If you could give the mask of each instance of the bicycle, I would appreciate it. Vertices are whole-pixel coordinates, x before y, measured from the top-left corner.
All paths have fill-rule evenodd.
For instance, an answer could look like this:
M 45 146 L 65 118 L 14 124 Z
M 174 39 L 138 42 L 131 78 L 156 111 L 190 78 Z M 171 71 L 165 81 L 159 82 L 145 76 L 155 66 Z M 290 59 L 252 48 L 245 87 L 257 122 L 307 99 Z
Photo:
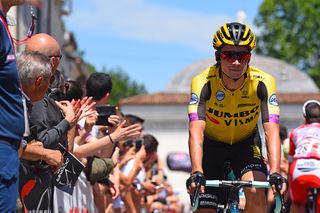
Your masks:
M 306 212 L 309 213 L 317 213 L 318 211 L 317 201 L 319 198 L 320 192 L 320 188 L 309 188 L 308 193 L 308 202 L 306 206 Z
M 240 189 L 245 187 L 258 188 L 263 188 L 267 189 L 272 187 L 268 181 L 249 181 L 237 180 L 234 174 L 229 161 L 224 163 L 224 174 L 223 178 L 228 180 L 206 180 L 206 186 L 211 187 L 221 187 L 229 189 L 224 191 L 227 198 L 227 204 L 218 204 L 218 212 L 229 213 L 239 213 L 239 193 Z M 276 206 L 274 210 L 275 213 L 278 213 L 285 210 L 285 206 L 284 199 L 280 192 L 282 185 L 276 185 L 277 191 L 279 192 L 277 196 L 275 196 L 275 200 Z M 200 183 L 196 183 L 196 188 L 191 198 L 191 203 L 192 211 L 194 211 L 198 208 L 199 200 Z

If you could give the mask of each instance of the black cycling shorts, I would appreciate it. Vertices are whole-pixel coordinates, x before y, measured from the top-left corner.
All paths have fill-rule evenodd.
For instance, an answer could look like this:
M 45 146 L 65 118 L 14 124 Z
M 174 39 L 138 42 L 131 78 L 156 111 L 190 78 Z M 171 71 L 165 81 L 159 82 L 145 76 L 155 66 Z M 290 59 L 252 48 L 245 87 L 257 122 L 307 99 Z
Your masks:
M 242 175 L 249 171 L 260 171 L 267 175 L 267 168 L 262 155 L 261 144 L 260 137 L 258 131 L 254 131 L 256 132 L 246 139 L 240 142 L 238 142 L 232 145 L 216 141 L 211 140 L 207 138 L 204 139 L 203 150 L 203 163 L 202 163 L 204 174 L 206 180 L 221 180 L 226 179 L 224 172 L 224 167 L 226 162 L 230 162 L 233 171 L 237 179 L 241 179 Z M 227 190 L 221 188 L 209 187 L 205 187 L 205 194 L 200 194 L 199 198 L 199 208 L 215 208 L 216 210 L 218 204 L 221 205 L 225 204 L 227 196 Z

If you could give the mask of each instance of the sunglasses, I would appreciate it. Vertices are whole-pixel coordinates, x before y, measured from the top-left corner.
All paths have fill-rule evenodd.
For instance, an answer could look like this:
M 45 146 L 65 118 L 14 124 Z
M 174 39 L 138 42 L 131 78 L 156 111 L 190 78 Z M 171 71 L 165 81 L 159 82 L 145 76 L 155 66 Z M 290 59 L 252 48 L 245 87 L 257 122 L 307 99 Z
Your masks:
M 60 55 L 52 55 L 47 57 L 51 58 L 54 57 L 55 58 L 59 58 L 60 61 L 62 57 L 61 53 Z
M 30 24 L 28 28 L 28 30 L 26 34 L 27 34 L 27 37 L 26 38 L 22 40 L 18 40 L 14 38 L 13 39 L 13 40 L 15 44 L 15 45 L 20 46 L 24 44 L 31 38 L 35 31 L 36 23 L 37 18 L 34 12 L 34 10 L 32 6 L 30 6 L 30 11 L 31 19 L 32 19 Z
M 233 61 L 238 60 L 240 62 L 246 62 L 250 59 L 251 55 L 251 53 L 243 51 L 239 52 L 231 51 L 222 51 L 220 55 L 222 59 L 223 59 L 229 62 L 235 62 Z

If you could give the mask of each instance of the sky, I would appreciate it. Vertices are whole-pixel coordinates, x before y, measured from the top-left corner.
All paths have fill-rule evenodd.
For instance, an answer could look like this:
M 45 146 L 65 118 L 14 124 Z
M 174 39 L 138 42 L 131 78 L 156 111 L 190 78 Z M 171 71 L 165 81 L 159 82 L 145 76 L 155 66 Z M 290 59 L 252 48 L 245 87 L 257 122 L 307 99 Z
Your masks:
M 129 75 L 130 79 L 144 85 L 149 93 L 164 91 L 169 82 L 179 72 L 194 62 L 213 57 L 212 38 L 213 34 L 223 23 L 237 21 L 237 15 L 239 11 L 245 12 L 245 23 L 254 28 L 253 21 L 263 0 L 225 0 L 221 1 L 205 0 L 102 0 L 78 0 L 73 2 L 72 14 L 65 18 L 67 30 L 75 34 L 79 50 L 84 52 L 84 59 L 100 70 L 104 67 L 108 69 L 121 69 Z

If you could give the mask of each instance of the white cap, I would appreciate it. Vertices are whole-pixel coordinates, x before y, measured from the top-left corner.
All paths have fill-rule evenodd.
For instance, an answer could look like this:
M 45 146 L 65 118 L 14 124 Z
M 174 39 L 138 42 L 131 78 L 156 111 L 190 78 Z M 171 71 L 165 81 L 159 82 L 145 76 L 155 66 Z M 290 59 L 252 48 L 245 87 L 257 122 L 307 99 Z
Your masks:
M 315 103 L 319 105 L 320 107 L 320 102 L 316 100 L 309 100 L 305 102 L 302 108 L 303 112 L 303 116 L 306 117 L 306 108 L 309 103 Z

